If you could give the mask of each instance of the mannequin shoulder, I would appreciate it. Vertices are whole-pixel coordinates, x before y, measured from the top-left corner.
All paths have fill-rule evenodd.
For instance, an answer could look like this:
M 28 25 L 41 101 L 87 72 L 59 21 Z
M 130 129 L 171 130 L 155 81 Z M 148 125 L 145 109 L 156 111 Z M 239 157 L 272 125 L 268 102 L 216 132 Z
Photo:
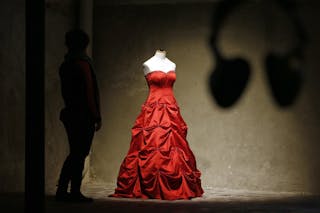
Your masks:
M 149 66 L 149 67 L 153 64 L 155 63 L 155 59 L 156 58 L 152 57 L 150 58 L 144 62 L 143 61 L 143 66 Z
M 142 67 L 143 69 L 144 75 L 147 75 L 150 71 L 151 73 L 151 69 L 149 65 L 147 64 L 149 63 L 143 63 Z
M 176 64 L 170 60 L 171 59 L 166 58 L 166 63 L 167 67 L 171 69 L 171 70 L 175 70 L 176 68 Z
M 152 57 L 150 58 L 144 62 L 143 61 L 142 67 L 143 65 L 143 71 L 145 75 L 150 72 L 151 72 L 156 69 L 158 69 L 156 68 L 160 65 L 159 64 L 155 57 Z

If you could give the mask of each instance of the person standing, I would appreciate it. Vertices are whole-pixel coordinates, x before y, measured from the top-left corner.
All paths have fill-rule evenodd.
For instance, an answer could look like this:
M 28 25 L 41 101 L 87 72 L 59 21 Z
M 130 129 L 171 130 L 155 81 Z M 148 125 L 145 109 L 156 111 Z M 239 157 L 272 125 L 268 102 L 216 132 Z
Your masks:
M 69 154 L 65 160 L 61 170 L 55 197 L 57 201 L 93 202 L 93 199 L 85 196 L 81 193 L 82 176 L 85 160 L 89 153 L 95 131 L 97 131 L 102 127 L 101 119 L 99 97 L 99 92 L 95 73 L 91 58 L 86 53 L 87 47 L 89 43 L 89 37 L 84 31 L 77 29 L 69 31 L 65 35 L 65 44 L 68 50 L 64 60 L 59 69 L 59 73 L 61 82 L 61 91 L 65 106 L 61 111 L 60 115 L 60 119 L 64 125 L 68 137 L 69 149 Z M 68 191 L 69 182 L 71 185 L 70 194 Z

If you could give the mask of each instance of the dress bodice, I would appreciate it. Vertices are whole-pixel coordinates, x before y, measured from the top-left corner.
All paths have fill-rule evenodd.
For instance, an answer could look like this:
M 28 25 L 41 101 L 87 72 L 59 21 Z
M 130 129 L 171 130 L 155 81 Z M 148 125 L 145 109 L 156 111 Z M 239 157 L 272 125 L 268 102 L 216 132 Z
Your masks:
M 166 103 L 175 104 L 176 102 L 173 92 L 173 85 L 176 79 L 176 75 L 175 71 L 163 72 L 165 71 L 152 71 L 145 76 L 146 79 L 149 87 L 149 94 L 146 103 L 154 103 L 152 102 Z

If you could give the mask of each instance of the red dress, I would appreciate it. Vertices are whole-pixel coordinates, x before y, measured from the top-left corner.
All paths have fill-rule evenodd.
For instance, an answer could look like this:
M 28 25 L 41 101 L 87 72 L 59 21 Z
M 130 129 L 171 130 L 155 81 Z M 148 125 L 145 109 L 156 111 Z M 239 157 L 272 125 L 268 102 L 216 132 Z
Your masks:
M 186 139 L 187 131 L 187 126 L 182 117 L 173 93 L 173 85 L 176 79 L 176 75 L 174 71 L 170 71 L 166 73 L 162 71 L 154 71 L 147 74 L 146 78 L 149 88 L 149 95 L 142 107 L 141 112 L 137 118 L 132 129 L 132 138 L 129 150 L 121 165 L 117 181 L 117 187 L 111 197 L 142 198 L 149 198 L 170 200 L 183 199 L 189 199 L 195 197 L 200 197 L 203 193 L 200 178 L 201 172 L 197 169 L 195 158 L 190 148 Z

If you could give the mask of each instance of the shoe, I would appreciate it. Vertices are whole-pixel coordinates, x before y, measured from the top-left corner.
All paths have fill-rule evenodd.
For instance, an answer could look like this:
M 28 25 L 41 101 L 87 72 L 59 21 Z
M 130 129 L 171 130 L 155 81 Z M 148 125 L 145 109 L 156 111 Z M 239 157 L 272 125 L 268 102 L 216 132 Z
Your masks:
M 70 201 L 72 202 L 87 203 L 93 202 L 93 199 L 89 197 L 84 196 L 81 192 L 76 192 L 78 193 L 71 193 L 70 196 Z
M 70 193 L 63 191 L 59 191 L 59 189 L 56 193 L 55 198 L 56 201 L 63 202 L 69 202 L 71 197 L 70 198 Z

